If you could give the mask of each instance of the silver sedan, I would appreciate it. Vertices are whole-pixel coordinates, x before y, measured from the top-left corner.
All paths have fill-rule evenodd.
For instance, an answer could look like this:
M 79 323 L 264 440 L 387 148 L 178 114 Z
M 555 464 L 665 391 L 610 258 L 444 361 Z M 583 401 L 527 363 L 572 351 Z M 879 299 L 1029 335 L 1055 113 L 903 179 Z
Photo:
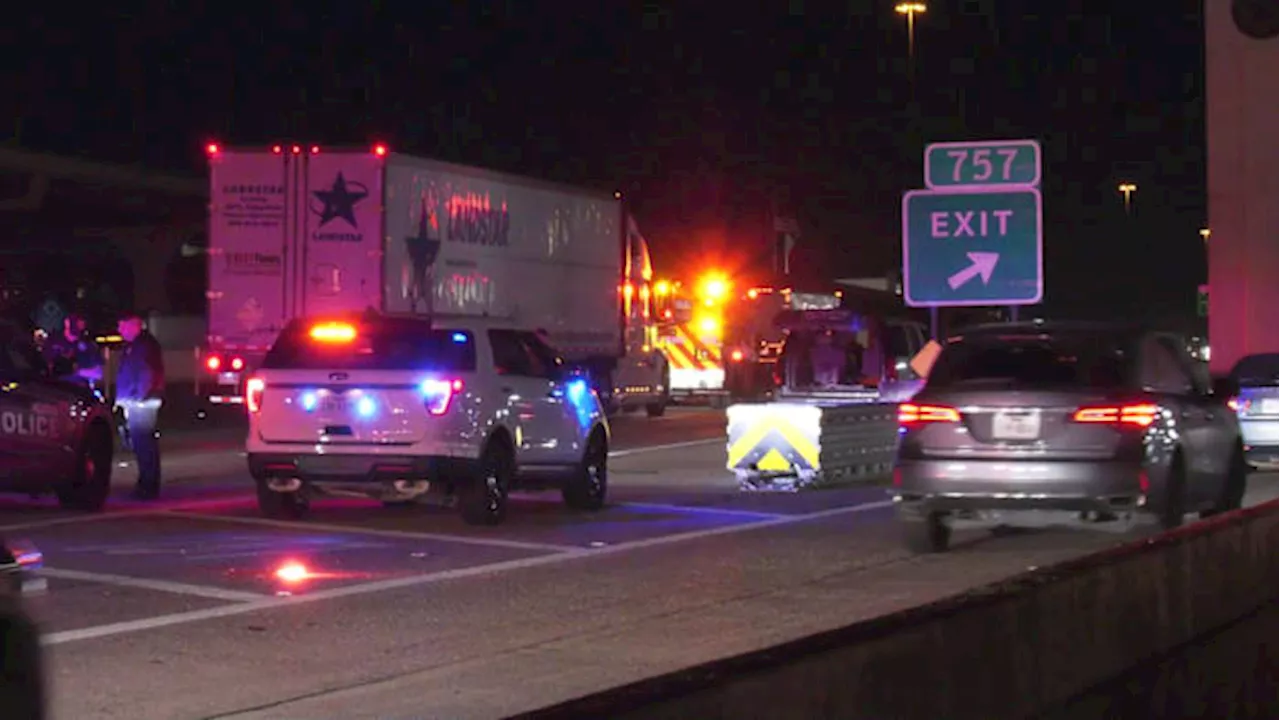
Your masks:
M 980 326 L 948 339 L 920 393 L 899 407 L 900 441 L 892 490 L 907 546 L 915 552 L 944 552 L 956 519 L 1001 527 L 1025 524 L 1028 517 L 1061 512 L 1071 519 L 1098 522 L 1128 520 L 1141 513 L 1154 514 L 1165 528 L 1180 526 L 1187 512 L 1212 514 L 1241 506 L 1247 471 L 1238 421 L 1228 407 L 1227 386 L 1214 390 L 1200 364 L 1190 357 L 1181 338 L 1119 326 L 1037 322 Z
M 1246 457 L 1251 465 L 1259 467 L 1275 467 L 1280 453 L 1280 380 L 1280 356 L 1275 353 L 1248 355 L 1237 362 L 1231 373 L 1231 379 L 1237 387 L 1237 393 L 1230 403 L 1237 413 L 1245 445 Z

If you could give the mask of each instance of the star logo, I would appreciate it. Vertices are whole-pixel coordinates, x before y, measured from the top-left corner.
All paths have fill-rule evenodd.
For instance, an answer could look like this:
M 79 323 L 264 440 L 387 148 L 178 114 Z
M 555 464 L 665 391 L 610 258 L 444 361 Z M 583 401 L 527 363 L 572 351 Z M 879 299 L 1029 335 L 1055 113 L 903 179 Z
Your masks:
M 313 206 L 313 211 L 320 216 L 320 226 L 324 226 L 336 218 L 340 218 L 344 220 L 354 228 L 358 227 L 354 212 L 354 205 L 368 196 L 367 186 L 358 182 L 348 182 L 340 171 L 331 188 L 327 190 L 313 191 L 313 196 L 323 204 L 323 208 L 317 209 Z
M 418 298 L 428 303 L 429 309 L 430 293 L 429 273 L 436 261 L 441 244 L 440 240 L 431 237 L 431 228 L 433 217 L 426 198 L 423 197 L 417 235 L 403 238 L 411 261 L 412 273 L 410 280 L 410 295 L 416 310 Z

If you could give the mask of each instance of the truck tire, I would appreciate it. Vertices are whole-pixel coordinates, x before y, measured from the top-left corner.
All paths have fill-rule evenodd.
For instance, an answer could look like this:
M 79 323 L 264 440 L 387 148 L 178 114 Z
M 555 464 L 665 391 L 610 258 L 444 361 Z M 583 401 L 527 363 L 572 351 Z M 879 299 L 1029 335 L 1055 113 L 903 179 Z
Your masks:
M 562 491 L 563 500 L 569 508 L 582 511 L 597 511 L 603 508 L 606 500 L 608 485 L 608 447 L 604 435 L 597 430 L 590 436 L 582 460 L 579 465 L 569 477 Z
M 647 404 L 645 408 L 647 416 L 651 418 L 663 417 L 670 401 L 670 371 L 669 366 L 664 366 L 662 377 L 663 392 L 661 398 L 657 401 Z
M 464 522 L 470 525 L 493 526 L 501 524 L 506 518 L 511 480 L 514 474 L 514 463 L 513 452 L 509 446 L 499 441 L 490 441 L 480 459 L 478 470 L 474 476 L 464 481 L 459 490 L 459 509 Z
M 67 509 L 94 512 L 102 511 L 110 492 L 114 439 L 106 424 L 95 422 L 87 430 L 76 457 L 76 466 L 71 477 L 55 490 L 61 506 Z

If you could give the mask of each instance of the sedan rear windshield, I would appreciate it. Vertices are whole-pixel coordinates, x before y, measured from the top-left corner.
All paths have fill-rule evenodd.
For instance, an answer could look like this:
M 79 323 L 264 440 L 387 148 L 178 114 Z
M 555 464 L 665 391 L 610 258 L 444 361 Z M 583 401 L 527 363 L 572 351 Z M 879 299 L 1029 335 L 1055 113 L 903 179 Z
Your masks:
M 438 372 L 468 372 L 476 370 L 476 357 L 474 339 L 470 332 L 433 328 L 421 322 L 384 322 L 353 324 L 355 337 L 321 340 L 313 339 L 311 331 L 315 324 L 307 322 L 293 322 L 280 335 L 264 360 L 263 367 L 269 369 L 341 370 L 422 370 Z
M 964 338 L 946 345 L 931 371 L 927 382 L 931 388 L 990 383 L 1005 383 L 1025 387 L 1084 387 L 1094 389 L 1107 389 L 1125 386 L 1130 376 L 1132 357 L 1124 340 L 1071 332 L 1067 334 L 984 335 L 970 339 Z
M 1236 382 L 1242 386 L 1277 386 L 1280 382 L 1280 355 L 1273 353 L 1267 354 L 1257 354 L 1244 357 L 1237 363 L 1233 372 Z

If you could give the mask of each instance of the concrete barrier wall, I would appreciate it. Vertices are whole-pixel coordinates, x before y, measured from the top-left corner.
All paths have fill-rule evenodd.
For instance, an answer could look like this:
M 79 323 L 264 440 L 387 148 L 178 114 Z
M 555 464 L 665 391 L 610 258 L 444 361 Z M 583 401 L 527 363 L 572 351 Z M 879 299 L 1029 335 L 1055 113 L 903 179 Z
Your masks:
M 1213 718 L 1237 720 L 1273 720 L 1280 716 L 1280 706 L 1277 702 L 1278 603 L 1273 601 L 1265 607 L 1225 627 L 1218 628 L 1141 665 L 1119 677 L 1084 692 L 1043 716 L 1043 720 L 1065 720 L 1103 718 Z
M 1161 715 L 1140 702 L 1137 717 L 1250 717 L 1247 708 L 1235 707 L 1244 680 L 1237 684 L 1235 698 L 1217 699 L 1212 714 L 1194 712 L 1206 699 L 1191 697 L 1213 681 L 1171 684 L 1182 653 L 1214 662 L 1235 662 L 1242 676 L 1254 670 L 1256 653 L 1270 651 L 1270 679 L 1274 683 L 1278 552 L 1277 502 L 1272 502 L 1052 568 L 1042 569 L 976 592 L 759 651 L 662 676 L 527 714 L 526 718 L 700 718 L 761 718 L 976 719 L 1055 717 L 1106 718 L 1131 716 L 1106 709 L 1124 694 L 1188 709 Z M 1125 677 L 1164 677 L 1163 692 L 1132 690 Z M 1274 684 L 1265 698 L 1275 702 Z

